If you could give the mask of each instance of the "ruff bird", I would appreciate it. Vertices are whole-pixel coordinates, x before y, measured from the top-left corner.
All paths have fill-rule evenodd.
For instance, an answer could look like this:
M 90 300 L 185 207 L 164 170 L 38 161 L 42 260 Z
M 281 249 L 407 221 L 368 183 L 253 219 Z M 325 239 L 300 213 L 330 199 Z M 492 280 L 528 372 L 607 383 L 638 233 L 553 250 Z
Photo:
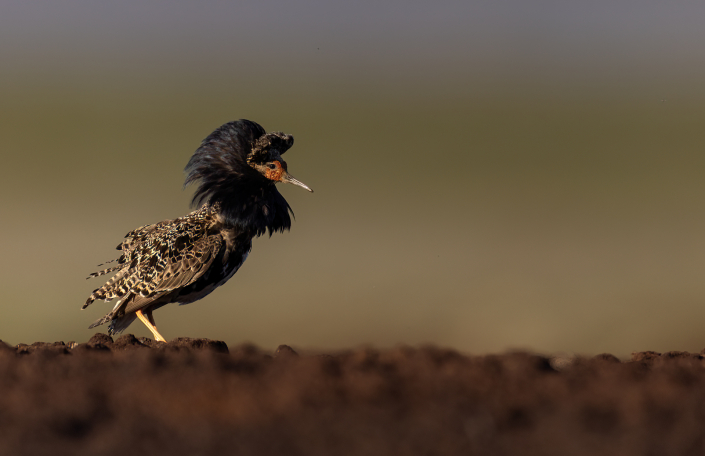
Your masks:
M 253 239 L 266 233 L 282 232 L 290 228 L 292 209 L 274 185 L 280 182 L 296 185 L 312 192 L 310 188 L 290 175 L 282 156 L 293 144 L 293 136 L 279 132 L 268 133 L 257 123 L 245 119 L 224 124 L 204 139 L 187 164 L 185 185 L 198 184 L 191 204 L 199 208 L 186 216 L 140 227 L 129 232 L 117 247 L 122 253 L 115 266 L 90 274 L 89 278 L 114 273 L 113 277 L 92 293 L 82 308 L 86 308 L 96 300 L 118 300 L 110 312 L 89 326 L 90 329 L 109 322 L 108 335 L 120 334 L 138 317 L 159 341 L 166 341 L 157 330 L 153 314 L 156 309 L 171 303 L 187 304 L 201 299 L 223 284 L 237 272 L 250 253 Z

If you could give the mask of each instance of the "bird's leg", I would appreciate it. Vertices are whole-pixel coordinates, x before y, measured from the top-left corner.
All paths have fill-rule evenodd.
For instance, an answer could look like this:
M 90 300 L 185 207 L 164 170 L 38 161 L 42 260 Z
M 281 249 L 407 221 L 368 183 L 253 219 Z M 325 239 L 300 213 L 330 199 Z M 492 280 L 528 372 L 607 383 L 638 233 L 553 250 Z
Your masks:
M 153 312 L 151 311 L 147 311 L 144 313 L 148 320 L 154 327 L 156 330 L 156 323 L 153 316 Z
M 153 317 L 151 312 L 147 312 L 147 316 L 144 315 L 141 310 L 136 311 L 137 316 L 147 328 L 151 331 L 154 336 L 155 340 L 159 341 L 166 342 L 166 341 L 157 330 L 156 326 L 155 326 Z

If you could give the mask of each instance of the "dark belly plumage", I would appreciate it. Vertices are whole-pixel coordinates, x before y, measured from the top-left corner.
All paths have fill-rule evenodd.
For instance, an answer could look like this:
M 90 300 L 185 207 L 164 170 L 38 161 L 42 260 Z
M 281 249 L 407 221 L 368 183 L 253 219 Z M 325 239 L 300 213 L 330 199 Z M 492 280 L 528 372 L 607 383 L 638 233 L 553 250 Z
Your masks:
M 174 291 L 169 296 L 168 303 L 178 303 L 182 305 L 191 303 L 201 299 L 229 280 L 237 271 L 242 265 L 248 256 L 252 246 L 251 238 L 248 236 L 238 236 L 232 244 L 228 243 L 224 243 L 213 262 L 206 272 L 195 281 L 189 285 Z

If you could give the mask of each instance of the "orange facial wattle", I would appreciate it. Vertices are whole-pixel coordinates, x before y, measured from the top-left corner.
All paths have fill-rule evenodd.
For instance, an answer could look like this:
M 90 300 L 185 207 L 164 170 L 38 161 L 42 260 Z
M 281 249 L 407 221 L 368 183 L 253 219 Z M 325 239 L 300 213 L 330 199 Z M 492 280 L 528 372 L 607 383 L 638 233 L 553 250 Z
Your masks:
M 272 162 L 276 167 L 273 169 L 267 169 L 265 173 L 265 178 L 275 181 L 281 181 L 282 175 L 285 173 L 279 161 L 274 161 Z

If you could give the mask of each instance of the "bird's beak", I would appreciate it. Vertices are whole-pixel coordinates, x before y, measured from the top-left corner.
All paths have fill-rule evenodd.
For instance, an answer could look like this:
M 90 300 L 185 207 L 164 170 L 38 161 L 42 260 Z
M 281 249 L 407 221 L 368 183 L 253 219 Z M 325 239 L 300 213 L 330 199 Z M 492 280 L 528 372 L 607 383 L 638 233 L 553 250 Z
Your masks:
M 282 176 L 280 181 L 286 183 L 292 184 L 303 188 L 310 192 L 314 191 L 306 185 L 289 174 L 285 172 Z

